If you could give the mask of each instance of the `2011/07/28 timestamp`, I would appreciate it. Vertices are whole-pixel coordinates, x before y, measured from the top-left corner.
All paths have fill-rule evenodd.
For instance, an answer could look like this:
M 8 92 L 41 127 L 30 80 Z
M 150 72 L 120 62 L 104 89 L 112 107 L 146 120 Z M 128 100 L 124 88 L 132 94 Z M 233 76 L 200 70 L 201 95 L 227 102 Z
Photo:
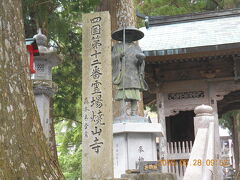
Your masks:
M 205 161 L 200 160 L 202 159 L 194 159 L 192 163 L 190 163 L 190 166 L 229 166 L 229 160 L 213 159 L 208 159 Z M 174 160 L 159 160 L 158 162 L 158 166 L 174 166 L 178 165 L 183 166 L 187 166 L 189 163 L 189 161 L 184 159 L 178 161 Z

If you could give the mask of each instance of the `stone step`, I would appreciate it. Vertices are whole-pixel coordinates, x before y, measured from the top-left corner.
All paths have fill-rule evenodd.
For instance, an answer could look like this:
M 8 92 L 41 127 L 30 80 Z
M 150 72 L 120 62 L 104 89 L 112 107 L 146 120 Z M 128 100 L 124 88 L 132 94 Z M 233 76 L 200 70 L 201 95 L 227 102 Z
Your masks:
M 177 180 L 176 175 L 171 173 L 142 173 L 140 174 L 126 174 L 122 175 L 122 178 L 126 178 L 128 180 Z

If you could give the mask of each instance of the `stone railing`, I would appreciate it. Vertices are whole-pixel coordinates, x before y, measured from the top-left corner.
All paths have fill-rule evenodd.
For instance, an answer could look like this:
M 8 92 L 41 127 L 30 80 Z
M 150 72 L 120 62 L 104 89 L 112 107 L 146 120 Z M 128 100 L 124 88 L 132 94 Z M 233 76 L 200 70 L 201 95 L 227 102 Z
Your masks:
M 167 163 L 168 168 L 167 169 L 169 173 L 173 173 L 177 175 L 176 176 L 178 180 L 182 180 L 187 166 L 188 159 L 189 159 L 193 144 L 192 141 L 188 141 L 184 142 L 171 142 L 167 143 L 168 162 Z
M 169 161 L 168 164 L 168 173 L 171 173 L 176 175 L 176 179 L 178 180 L 182 180 L 184 176 L 187 166 L 188 159 L 182 159 L 180 160 L 167 160 Z
M 167 143 L 167 147 L 168 159 L 174 159 L 178 160 L 183 159 L 189 159 L 192 148 L 193 143 L 192 141 L 188 141 L 184 142 L 185 141 L 181 142 L 169 142 Z

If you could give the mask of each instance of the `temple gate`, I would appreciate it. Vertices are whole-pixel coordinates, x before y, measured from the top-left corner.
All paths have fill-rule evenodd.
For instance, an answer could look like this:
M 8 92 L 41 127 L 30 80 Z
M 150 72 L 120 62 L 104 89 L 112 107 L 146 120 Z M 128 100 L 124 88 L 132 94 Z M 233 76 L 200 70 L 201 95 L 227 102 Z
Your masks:
M 207 12 L 188 15 L 157 17 L 148 17 L 149 28 L 141 28 L 145 35 L 143 39 L 140 40 L 139 44 L 146 56 L 146 66 L 145 75 L 150 91 L 144 93 L 144 101 L 145 105 L 156 104 L 158 115 L 158 122 L 162 125 L 164 137 L 160 138 L 160 143 L 159 158 L 176 160 L 177 163 L 183 160 L 189 160 L 193 155 L 191 152 L 192 148 L 196 154 L 198 144 L 193 142 L 197 139 L 200 141 L 200 136 L 198 132 L 206 132 L 206 137 L 205 142 L 207 151 L 202 154 L 207 157 L 212 153 L 212 160 L 216 160 L 221 161 L 218 116 L 228 111 L 240 108 L 240 96 L 238 96 L 240 89 L 240 82 L 239 84 L 240 72 L 240 13 L 240 9 L 233 9 L 216 12 Z M 189 173 L 184 177 L 185 171 L 190 172 L 191 167 L 184 167 L 180 165 L 175 166 L 163 167 L 163 171 L 176 173 L 179 179 L 190 179 Z M 222 179 L 221 165 L 213 166 L 213 176 L 218 179 Z M 196 172 L 201 172 L 201 177 L 195 177 L 201 179 L 208 173 L 207 167 L 203 166 L 199 169 L 195 168 Z M 208 105 L 200 108 L 201 110 L 194 113 L 194 109 L 203 104 Z M 203 120 L 198 118 L 198 112 Z M 214 151 L 210 149 L 214 147 Z

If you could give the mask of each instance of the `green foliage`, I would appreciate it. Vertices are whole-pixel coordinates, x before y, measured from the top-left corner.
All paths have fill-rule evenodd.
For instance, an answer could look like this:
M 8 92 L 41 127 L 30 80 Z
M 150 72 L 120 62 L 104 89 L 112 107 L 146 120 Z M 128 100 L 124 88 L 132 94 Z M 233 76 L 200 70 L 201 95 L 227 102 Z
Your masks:
M 24 22 L 25 26 L 26 36 L 29 37 L 33 36 L 36 32 L 38 28 L 42 28 L 44 33 L 49 37 L 50 37 L 57 32 L 57 35 L 68 37 L 67 29 L 71 28 L 72 29 L 79 29 L 79 25 L 81 21 L 81 17 L 82 13 L 92 12 L 96 7 L 100 0 L 22 0 L 23 6 Z M 48 33 L 52 33 L 49 36 Z M 56 36 L 56 34 L 53 35 Z
M 222 115 L 220 119 L 219 120 L 219 124 L 221 127 L 226 128 L 229 130 L 231 136 L 233 132 L 233 119 L 238 120 L 236 121 L 240 121 L 240 110 L 233 110 L 235 111 L 230 111 Z M 240 132 L 240 129 L 239 130 Z
M 208 11 L 231 8 L 240 7 L 240 0 L 147 0 L 141 1 L 137 0 L 135 1 L 139 4 L 138 5 L 137 9 L 142 13 L 149 16 L 160 16 L 176 15 L 193 13 L 205 11 Z
M 81 44 L 82 40 L 81 23 L 81 14 L 93 11 L 100 0 L 23 0 L 23 8 L 26 37 L 31 37 L 36 34 L 38 28 L 42 28 L 43 33 L 48 37 L 50 44 L 58 49 L 61 59 L 61 64 L 53 70 L 53 80 L 58 86 L 58 90 L 53 99 L 53 103 L 52 107 L 53 111 L 53 117 L 55 124 L 56 139 L 60 165 L 67 180 L 76 180 L 81 177 L 81 144 L 82 140 L 81 135 L 81 82 L 82 84 L 81 77 L 82 65 L 81 54 L 82 48 Z
M 149 16 L 168 16 L 186 14 L 200 12 L 205 11 L 206 4 L 206 0 L 191 0 L 193 1 L 187 0 L 144 0 L 144 3 L 139 3 L 137 7 L 137 8 L 141 13 L 146 15 Z M 138 18 L 138 24 L 139 26 L 143 26 L 143 21 L 140 21 Z
M 201 0 L 190 2 L 192 1 L 186 0 L 144 0 L 144 3 L 139 6 L 138 9 L 144 14 L 149 15 L 147 16 L 171 15 L 188 14 L 186 13 L 200 12 L 205 10 L 206 2 L 205 0 Z
M 81 123 L 70 120 L 64 120 L 60 122 L 59 122 L 55 125 L 56 133 L 56 139 L 58 143 L 59 161 L 61 165 L 64 175 L 68 180 L 77 180 L 80 176 L 81 178 L 81 160 L 82 154 L 81 156 L 82 151 L 81 144 L 82 135 L 81 130 Z M 76 106 L 77 112 L 76 111 L 77 117 L 77 119 L 81 119 L 81 99 L 79 98 Z
M 224 9 L 224 1 L 222 0 L 208 0 L 206 1 L 206 5 L 205 9 L 208 10 L 213 10 Z

